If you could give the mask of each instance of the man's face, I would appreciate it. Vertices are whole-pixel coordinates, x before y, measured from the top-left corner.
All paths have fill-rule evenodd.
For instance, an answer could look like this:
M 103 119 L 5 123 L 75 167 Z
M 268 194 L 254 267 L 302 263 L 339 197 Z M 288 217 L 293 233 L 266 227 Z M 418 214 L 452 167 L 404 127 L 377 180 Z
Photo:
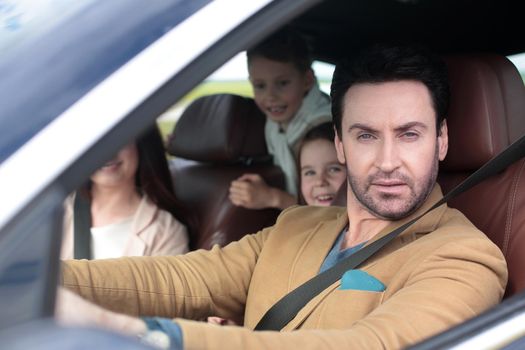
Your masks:
M 436 116 L 429 91 L 424 84 L 414 81 L 398 81 L 374 84 L 356 84 L 347 91 L 343 103 L 343 111 L 340 140 L 337 134 L 335 140 L 339 161 L 346 163 L 348 171 L 348 182 L 358 203 L 376 217 L 395 220 L 405 217 L 422 205 L 433 188 L 437 176 L 439 160 L 444 160 L 448 147 L 448 140 L 446 123 L 442 123 L 441 134 L 437 137 Z

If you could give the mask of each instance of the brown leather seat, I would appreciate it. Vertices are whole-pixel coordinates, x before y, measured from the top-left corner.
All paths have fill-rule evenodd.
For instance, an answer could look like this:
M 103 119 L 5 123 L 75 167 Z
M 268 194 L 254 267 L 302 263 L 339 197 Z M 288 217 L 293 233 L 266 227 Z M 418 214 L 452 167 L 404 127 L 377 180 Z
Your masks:
M 451 89 L 451 102 L 448 119 L 449 143 L 448 155 L 441 166 L 439 182 L 445 193 L 525 133 L 525 89 L 522 79 L 515 67 L 505 57 L 491 54 L 453 56 L 446 58 L 449 69 Z M 452 200 L 449 205 L 460 210 L 480 229 L 502 249 L 508 264 L 509 280 L 505 296 L 510 296 L 525 289 L 525 177 L 523 173 L 525 166 L 525 159 L 521 159 L 501 173 L 492 177 Z
M 234 206 L 228 198 L 230 182 L 245 173 L 258 173 L 272 186 L 284 189 L 284 177 L 281 170 L 273 165 L 271 158 L 268 154 L 264 137 L 265 117 L 256 106 L 252 99 L 229 94 L 216 94 L 197 99 L 186 109 L 177 123 L 168 146 L 168 152 L 176 158 L 170 162 L 176 195 L 186 210 L 186 217 L 190 234 L 190 249 L 209 249 L 215 244 L 224 245 L 240 238 L 246 234 L 255 232 L 274 223 L 279 211 L 274 209 L 250 210 Z

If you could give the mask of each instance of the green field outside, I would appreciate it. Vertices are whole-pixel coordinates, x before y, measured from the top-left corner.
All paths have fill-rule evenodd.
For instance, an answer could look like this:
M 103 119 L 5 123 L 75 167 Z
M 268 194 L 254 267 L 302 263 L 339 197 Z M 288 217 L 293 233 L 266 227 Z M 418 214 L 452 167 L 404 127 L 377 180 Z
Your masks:
M 174 110 L 184 108 L 197 98 L 207 95 L 221 93 L 230 93 L 249 97 L 253 97 L 252 89 L 251 86 L 247 80 L 243 80 L 239 81 L 205 81 L 199 85 L 185 96 L 169 110 Z M 158 124 L 164 139 L 166 139 L 168 134 L 172 132 L 175 122 L 172 120 L 163 118 L 163 119 L 158 120 Z M 319 84 L 330 84 L 330 81 L 326 80 L 320 80 Z

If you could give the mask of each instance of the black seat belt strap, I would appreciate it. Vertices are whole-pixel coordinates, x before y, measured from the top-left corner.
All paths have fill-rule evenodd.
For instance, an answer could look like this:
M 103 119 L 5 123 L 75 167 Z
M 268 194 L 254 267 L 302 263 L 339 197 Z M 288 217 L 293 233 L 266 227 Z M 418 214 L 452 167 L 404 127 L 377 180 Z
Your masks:
M 484 165 L 452 190 L 423 214 L 399 227 L 339 262 L 331 268 L 317 275 L 287 294 L 271 307 L 261 319 L 254 330 L 280 330 L 290 322 L 309 301 L 321 292 L 340 279 L 345 272 L 356 267 L 362 263 L 427 213 L 440 206 L 452 198 L 464 192 L 487 178 L 500 172 L 519 159 L 525 157 L 525 136 L 522 137 Z
M 74 229 L 74 259 L 91 259 L 91 222 L 92 224 L 91 214 L 90 201 L 79 193 L 77 192 L 74 199 L 74 211 L 73 215 Z

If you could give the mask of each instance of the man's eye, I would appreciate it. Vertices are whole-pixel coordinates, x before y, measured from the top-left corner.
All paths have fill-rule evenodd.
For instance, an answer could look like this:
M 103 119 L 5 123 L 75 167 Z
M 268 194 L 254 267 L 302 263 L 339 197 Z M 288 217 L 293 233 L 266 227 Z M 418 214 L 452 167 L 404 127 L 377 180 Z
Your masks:
M 289 80 L 280 80 L 282 81 L 278 81 L 278 83 L 277 83 L 279 87 L 283 87 L 287 86 L 290 82 Z
M 303 176 L 314 176 L 315 174 L 316 173 L 312 170 L 307 170 L 303 172 Z
M 367 133 L 361 133 L 363 134 L 359 134 L 357 138 L 359 139 L 357 140 L 370 140 L 374 138 L 374 135 Z
M 402 136 L 403 138 L 411 140 L 417 139 L 419 136 L 419 134 L 415 132 L 409 131 L 402 134 Z

